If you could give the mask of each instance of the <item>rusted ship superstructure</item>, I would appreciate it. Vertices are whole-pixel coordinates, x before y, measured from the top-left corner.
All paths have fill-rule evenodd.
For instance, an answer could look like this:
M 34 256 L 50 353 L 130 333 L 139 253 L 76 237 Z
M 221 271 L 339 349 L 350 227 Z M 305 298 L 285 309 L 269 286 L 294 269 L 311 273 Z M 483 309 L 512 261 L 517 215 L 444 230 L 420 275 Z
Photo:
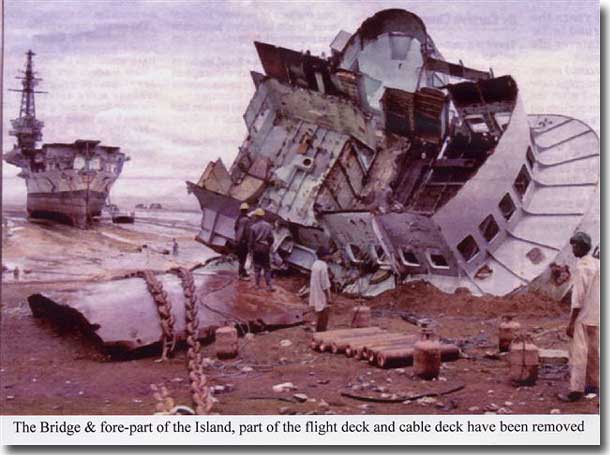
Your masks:
M 43 122 L 36 118 L 35 103 L 35 87 L 40 80 L 34 76 L 33 59 L 34 54 L 30 49 L 27 53 L 26 67 L 22 77 L 22 88 L 17 91 L 22 93 L 19 117 L 11 122 L 12 126 L 10 134 L 16 137 L 17 141 L 12 150 L 3 156 L 6 162 L 22 169 L 18 175 L 25 180 L 27 189 L 27 212 L 30 217 L 50 218 L 85 228 L 95 216 L 99 216 L 112 185 L 122 172 L 123 163 L 129 159 L 117 147 L 103 146 L 96 140 L 77 140 L 73 143 L 57 143 L 43 144 L 39 149 L 36 144 L 42 140 Z
M 496 77 L 492 70 L 482 71 L 444 60 L 419 17 L 402 9 L 383 10 L 366 20 L 354 35 L 341 30 L 330 46 L 330 57 L 316 56 L 263 43 L 254 42 L 265 73 L 251 72 L 256 91 L 243 117 L 249 132 L 229 170 L 220 160 L 209 163 L 198 183 L 187 182 L 188 189 L 198 198 L 204 215 L 198 239 L 218 252 L 230 251 L 240 202 L 266 209 L 267 217 L 276 224 L 274 255 L 284 264 L 308 271 L 318 246 L 325 246 L 336 252 L 332 267 L 335 280 L 345 291 L 374 295 L 407 280 L 424 279 L 448 292 L 463 287 L 476 294 L 505 295 L 528 286 L 550 287 L 549 293 L 559 297 L 567 290 L 568 238 L 585 222 L 596 243 L 599 239 L 599 140 L 595 132 L 581 121 L 561 115 L 527 115 L 517 82 L 509 75 Z

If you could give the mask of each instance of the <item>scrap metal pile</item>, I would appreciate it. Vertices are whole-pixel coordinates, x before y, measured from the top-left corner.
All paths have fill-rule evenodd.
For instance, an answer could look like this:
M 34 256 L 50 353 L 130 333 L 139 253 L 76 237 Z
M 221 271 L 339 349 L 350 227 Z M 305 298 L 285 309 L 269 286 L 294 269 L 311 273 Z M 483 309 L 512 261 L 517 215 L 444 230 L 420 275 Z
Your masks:
M 567 240 L 577 228 L 585 228 L 596 237 L 599 230 L 599 141 L 595 132 L 578 120 L 558 115 L 526 115 L 518 85 L 510 75 L 495 77 L 492 70 L 482 71 L 445 61 L 419 17 L 401 9 L 381 11 L 365 21 L 354 34 L 341 31 L 332 43 L 330 56 L 316 56 L 258 42 L 254 42 L 265 73 L 251 72 L 256 91 L 243 117 L 249 132 L 229 170 L 220 159 L 210 163 L 197 183 L 187 182 L 188 190 L 198 198 L 203 214 L 198 240 L 221 253 L 233 250 L 234 224 L 242 201 L 264 209 L 276 227 L 273 251 L 276 265 L 309 271 L 319 245 L 336 252 L 331 265 L 334 283 L 345 292 L 373 296 L 408 280 L 425 279 L 446 292 L 465 287 L 475 294 L 505 295 L 533 284 L 554 297 L 562 297 L 569 284 L 554 279 L 553 267 L 571 266 Z

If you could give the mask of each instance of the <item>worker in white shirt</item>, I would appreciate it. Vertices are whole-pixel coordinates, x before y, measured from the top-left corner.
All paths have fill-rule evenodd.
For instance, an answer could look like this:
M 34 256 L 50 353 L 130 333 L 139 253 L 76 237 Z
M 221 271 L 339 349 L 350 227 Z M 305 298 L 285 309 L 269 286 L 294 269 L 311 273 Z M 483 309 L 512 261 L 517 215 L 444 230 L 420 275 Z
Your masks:
M 316 332 L 322 332 L 327 330 L 329 310 L 328 306 L 331 302 L 331 285 L 329 277 L 329 271 L 327 263 L 325 261 L 329 256 L 328 251 L 322 247 L 317 249 L 317 258 L 312 265 L 310 278 L 309 301 L 309 306 L 313 307 L 317 317 L 316 328 Z
M 576 232 L 570 240 L 574 255 L 578 258 L 573 278 L 572 300 L 570 320 L 566 332 L 571 339 L 570 348 L 570 386 L 568 394 L 559 394 L 558 398 L 563 401 L 576 401 L 582 398 L 583 394 L 594 393 L 599 393 L 599 327 L 600 283 L 600 261 L 589 254 L 592 244 L 590 236 L 582 232 Z

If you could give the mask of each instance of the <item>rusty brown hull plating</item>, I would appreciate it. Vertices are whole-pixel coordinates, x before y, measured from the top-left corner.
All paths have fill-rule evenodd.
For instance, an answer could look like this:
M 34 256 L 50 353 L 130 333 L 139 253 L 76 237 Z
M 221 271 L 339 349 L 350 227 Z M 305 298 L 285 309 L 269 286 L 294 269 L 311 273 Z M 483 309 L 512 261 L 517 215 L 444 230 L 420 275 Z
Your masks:
M 89 190 L 79 190 L 77 191 L 69 191 L 50 193 L 29 193 L 27 199 L 27 209 L 29 217 L 51 219 L 80 227 L 84 227 L 90 223 L 94 217 L 100 215 L 108 193 Z

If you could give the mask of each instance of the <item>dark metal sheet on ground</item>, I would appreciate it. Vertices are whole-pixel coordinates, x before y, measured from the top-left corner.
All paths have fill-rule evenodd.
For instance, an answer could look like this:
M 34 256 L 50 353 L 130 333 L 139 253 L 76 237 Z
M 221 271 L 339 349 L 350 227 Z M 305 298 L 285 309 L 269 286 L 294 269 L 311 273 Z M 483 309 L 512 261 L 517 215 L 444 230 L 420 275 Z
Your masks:
M 95 337 L 103 348 L 118 353 L 131 351 L 150 346 L 161 341 L 162 335 L 158 311 L 143 279 L 134 277 L 107 282 L 85 284 L 54 291 L 31 295 L 28 299 L 30 307 L 34 316 L 48 319 L 63 325 L 78 325 Z M 195 282 L 199 296 L 199 338 L 208 338 L 218 326 L 237 325 L 245 330 L 258 330 L 295 325 L 303 322 L 305 307 L 297 296 L 277 286 L 275 293 L 255 289 L 251 283 L 238 280 L 235 273 L 222 271 L 208 275 L 196 275 Z M 175 319 L 174 332 L 178 342 L 185 337 L 185 311 L 183 290 L 180 281 L 176 275 L 168 273 L 157 276 L 171 304 L 171 311 Z

